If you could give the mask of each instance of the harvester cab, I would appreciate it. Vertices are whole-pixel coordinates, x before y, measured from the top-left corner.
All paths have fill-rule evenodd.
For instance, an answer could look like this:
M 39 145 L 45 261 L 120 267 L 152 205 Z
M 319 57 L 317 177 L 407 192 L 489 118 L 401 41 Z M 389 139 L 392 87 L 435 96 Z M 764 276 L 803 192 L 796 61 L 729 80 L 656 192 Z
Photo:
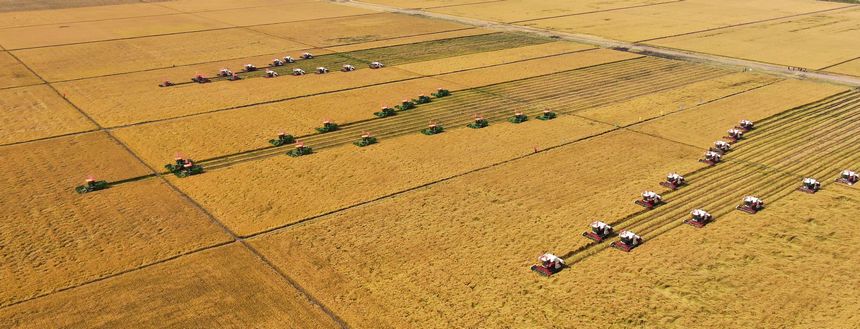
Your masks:
M 855 172 L 851 170 L 845 170 L 840 174 L 840 178 L 837 179 L 836 182 L 851 186 L 858 183 L 859 180 L 860 182 L 860 175 L 859 175 Z
M 488 120 L 483 117 L 480 115 L 476 115 L 473 122 L 468 124 L 467 123 L 467 127 L 475 129 L 478 129 L 483 128 L 488 126 L 489 124 Z
M 327 68 L 323 67 L 317 67 L 315 71 L 316 74 L 325 74 L 329 72 L 329 70 Z
M 294 143 L 295 142 L 295 138 L 291 135 L 284 132 L 279 132 L 276 139 L 271 139 L 270 138 L 269 143 L 276 147 Z
M 250 72 L 257 71 L 258 69 L 255 65 L 251 64 L 247 64 L 245 65 L 244 66 L 244 71 L 246 72 Z
M 338 130 L 339 126 L 335 123 L 329 120 L 325 120 L 322 127 L 320 127 L 314 128 L 320 133 L 325 133 L 332 132 Z
M 191 80 L 191 81 L 202 84 L 203 83 L 207 83 L 211 81 L 210 79 L 201 74 L 196 74 Z
M 702 209 L 695 209 L 690 213 L 691 217 L 683 222 L 684 223 L 700 228 L 712 221 L 712 215 L 704 210 Z
M 545 253 L 538 258 L 538 264 L 535 264 L 530 267 L 531 270 L 543 276 L 547 276 L 548 277 L 562 270 L 565 266 L 564 260 L 553 254 L 549 253 Z
M 290 56 L 285 56 L 283 60 L 283 62 L 288 63 L 295 63 L 295 59 L 294 59 Z
M 821 187 L 821 186 L 820 182 L 813 178 L 804 178 L 802 182 L 802 185 L 797 189 L 799 190 L 806 193 L 813 194 L 817 192 Z
M 168 80 L 165 80 L 159 84 L 159 87 L 169 87 L 174 85 L 176 84 Z
M 223 68 L 219 70 L 218 76 L 221 77 L 229 77 L 233 75 L 233 72 L 230 70 L 226 68 Z
M 270 65 L 270 66 L 275 67 L 277 67 L 285 65 L 285 62 L 278 58 L 275 58 Z
M 369 63 L 369 68 L 374 69 L 379 69 L 384 67 L 384 64 L 380 62 L 376 61 Z
M 668 188 L 672 190 L 675 190 L 681 186 L 685 184 L 685 178 L 678 174 L 673 172 L 667 175 L 666 181 L 660 182 L 660 185 Z
M 652 209 L 662 203 L 662 197 L 658 194 L 651 191 L 647 191 L 641 194 L 641 199 L 635 201 L 635 204 L 639 205 L 648 209 Z
M 524 122 L 528 120 L 528 118 L 524 113 L 520 112 L 515 112 L 514 116 L 510 117 L 507 121 L 517 124 Z
M 699 160 L 699 162 L 702 162 L 707 164 L 711 166 L 715 165 L 721 161 L 721 154 L 718 153 L 713 151 L 707 151 L 705 154 L 704 158 Z
M 611 247 L 627 252 L 628 252 L 642 244 L 643 240 L 641 237 L 630 231 L 624 230 L 619 235 L 619 241 L 616 241 L 611 244 Z
M 180 157 L 175 157 L 175 164 L 168 164 L 164 166 L 168 171 L 181 178 L 187 177 L 193 175 L 199 174 L 203 172 L 203 167 L 194 163 L 193 160 Z
M 721 154 L 721 155 L 726 153 L 730 151 L 731 149 L 731 144 L 721 140 L 719 140 L 714 142 L 714 146 L 709 149 L 709 151 Z
M 372 136 L 369 132 L 364 132 L 361 136 L 359 140 L 353 143 L 355 145 L 361 147 L 363 147 L 374 144 L 378 142 L 376 138 Z
M 80 194 L 83 194 L 108 188 L 109 186 L 108 182 L 103 180 L 98 181 L 91 177 L 85 178 L 85 184 L 75 187 L 75 191 Z
M 288 155 L 292 157 L 298 157 L 306 155 L 313 153 L 313 149 L 307 146 L 306 146 L 301 142 L 297 142 L 294 149 L 291 150 L 287 152 L 287 156 Z
M 413 109 L 417 106 L 416 105 L 413 101 L 406 99 L 404 99 L 401 103 L 401 104 L 394 107 L 402 111 L 407 110 Z
M 764 202 L 758 198 L 753 196 L 746 196 L 743 200 L 742 204 L 737 206 L 736 209 L 750 214 L 754 214 L 763 209 L 764 207 Z
M 411 100 L 416 104 L 424 104 L 429 103 L 432 101 L 431 98 L 423 94 L 422 94 L 417 97 L 418 98 Z
M 423 129 L 422 128 L 421 133 L 427 135 L 433 135 L 441 133 L 444 131 L 444 128 L 440 125 L 434 122 L 431 122 L 428 126 L 428 128 Z
M 607 238 L 611 236 L 613 232 L 613 228 L 609 225 L 601 221 L 596 221 L 590 224 L 591 229 L 590 231 L 586 231 L 582 233 L 583 236 L 599 243 L 603 241 Z
M 352 65 L 348 64 L 344 64 L 342 67 L 341 71 L 344 72 L 349 72 L 354 71 L 357 69 Z
M 294 68 L 292 71 L 292 75 L 297 76 L 305 75 L 306 73 L 303 69 L 299 68 Z
M 303 59 L 310 59 L 314 58 L 314 55 L 308 52 L 306 52 L 301 55 L 302 60 Z
M 754 129 L 754 124 L 752 121 L 746 120 L 740 120 L 739 124 L 735 128 L 742 131 L 746 132 L 751 130 Z
M 383 106 L 379 112 L 375 112 L 374 115 L 381 118 L 397 115 L 395 109 L 387 106 Z
M 555 119 L 557 116 L 558 115 L 554 112 L 547 109 L 544 109 L 541 114 L 536 117 L 537 119 L 542 120 L 548 120 Z
M 729 129 L 727 132 L 727 136 L 722 137 L 725 139 L 729 141 L 729 143 L 734 143 L 738 141 L 743 138 L 743 136 L 744 132 L 742 130 L 733 128 L 734 129 Z
M 265 72 L 267 78 L 274 78 L 279 76 L 279 75 L 276 71 L 270 70 L 267 69 Z

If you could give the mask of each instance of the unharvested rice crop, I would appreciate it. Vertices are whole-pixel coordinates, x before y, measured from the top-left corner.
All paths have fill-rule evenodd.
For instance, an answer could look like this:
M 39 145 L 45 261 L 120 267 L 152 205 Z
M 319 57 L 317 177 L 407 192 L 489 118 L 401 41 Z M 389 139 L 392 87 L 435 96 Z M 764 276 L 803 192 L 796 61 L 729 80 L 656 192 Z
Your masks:
M 332 51 L 339 52 L 345 52 L 368 49 L 394 46 L 415 43 L 437 40 L 481 35 L 493 33 L 497 33 L 497 31 L 486 29 L 472 28 L 470 29 L 460 30 L 422 35 L 400 37 L 375 41 L 364 42 L 355 44 L 350 44 L 335 46 L 330 46 L 326 48 Z
M 571 2 L 557 1 L 527 0 L 523 1 L 501 1 L 485 3 L 477 3 L 469 5 L 449 6 L 432 9 L 429 11 L 457 16 L 478 18 L 484 20 L 499 22 L 513 22 L 551 17 L 574 15 L 592 12 L 664 3 L 668 1 L 662 0 L 591 0 Z
M 456 6 L 474 3 L 485 2 L 488 0 L 371 0 L 367 2 L 402 8 L 428 8 L 444 6 Z
M 241 1 L 229 0 L 172 0 L 174 1 L 163 2 L 158 5 L 184 12 L 197 12 L 223 10 L 235 10 L 234 14 L 245 8 L 267 6 L 288 6 L 294 4 L 308 2 L 315 2 L 319 0 L 245 0 Z
M 79 284 L 224 241 L 228 238 L 220 228 L 211 223 L 205 214 L 158 180 L 147 180 L 114 187 L 80 196 L 74 192 L 75 185 L 81 185 L 86 175 L 94 175 L 96 179 L 115 181 L 149 173 L 147 169 L 104 133 L 89 133 L 55 139 L 0 148 L 2 163 L 2 182 L 7 190 L 0 199 L 0 240 L 4 241 L 0 256 L 0 273 L 4 273 L 0 291 L 0 305 L 5 305 Z
M 6 144 L 83 131 L 95 129 L 96 125 L 87 119 L 50 88 L 44 85 L 14 88 L 10 89 L 0 89 L 0 122 L 4 123 L 4 128 L 0 132 L 0 144 Z
M 0 13 L 0 28 L 29 26 L 36 25 L 58 24 L 97 20 L 102 20 L 106 17 L 113 19 L 119 19 L 143 16 L 169 15 L 178 13 L 174 11 L 154 4 L 139 3 L 138 1 L 132 1 L 137 3 L 120 4 L 109 6 L 100 6 L 81 8 L 73 8 L 54 10 L 17 11 Z M 37 2 L 24 0 L 20 2 L 27 2 L 32 4 Z M 71 2 L 67 0 L 59 0 L 63 2 Z
M 4 70 L 0 70 L 0 88 L 5 88 L 29 85 L 41 83 L 42 81 L 10 54 L 5 51 L 0 51 L 0 63 L 4 68 Z
M 311 25 L 316 24 L 315 20 L 337 17 L 363 15 L 376 13 L 376 12 L 355 7 L 341 5 L 325 2 L 301 2 L 283 5 L 277 5 L 266 7 L 255 7 L 238 10 L 214 11 L 208 11 L 196 13 L 196 15 L 211 20 L 224 22 L 234 26 L 250 26 L 268 24 L 274 24 L 295 21 L 306 21 L 306 24 Z
M 64 11 L 59 9 L 68 8 L 87 7 L 92 8 L 95 6 L 120 5 L 140 2 L 140 0 L 5 0 L 0 6 L 0 12 L 14 12 L 18 14 L 22 11 L 50 12 L 46 16 L 49 18 L 54 17 L 51 13 Z M 152 0 L 152 2 L 166 1 L 164 0 Z M 103 16 L 94 16 L 97 17 L 105 17 Z M 52 9 L 51 12 L 47 10 Z
M 29 303 L 0 310 L 0 326 L 27 328 L 66 327 L 245 327 L 252 323 L 254 328 L 280 328 L 291 327 L 334 328 L 338 327 L 329 317 L 238 243 L 234 243 L 157 265 L 119 277 L 61 293 Z
M 825 69 L 829 72 L 851 75 L 855 76 L 860 77 L 860 59 L 856 59 L 845 63 Z

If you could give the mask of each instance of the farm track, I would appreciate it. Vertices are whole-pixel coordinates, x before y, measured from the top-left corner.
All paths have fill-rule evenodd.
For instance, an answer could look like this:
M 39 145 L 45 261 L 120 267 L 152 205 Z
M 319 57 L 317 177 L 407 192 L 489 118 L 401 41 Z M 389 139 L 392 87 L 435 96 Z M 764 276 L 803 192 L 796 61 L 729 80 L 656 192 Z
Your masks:
M 824 177 L 828 173 L 837 173 L 845 165 L 858 160 L 860 133 L 860 92 L 843 93 L 831 98 L 829 103 L 820 103 L 804 109 L 808 111 L 793 111 L 788 115 L 775 117 L 772 122 L 762 127 L 785 128 L 748 142 L 748 147 L 755 146 L 756 151 L 776 142 L 779 146 L 766 152 L 755 153 L 749 152 L 725 161 L 710 170 L 711 174 L 727 172 L 723 168 L 730 170 L 728 175 L 714 175 L 691 182 L 685 189 L 697 188 L 688 194 L 681 192 L 679 196 L 650 211 L 642 211 L 610 224 L 614 226 L 623 225 L 645 238 L 651 239 L 679 226 L 691 210 L 698 207 L 708 210 L 718 209 L 712 212 L 716 218 L 731 212 L 748 190 L 770 204 L 781 195 L 785 196 L 800 185 L 800 177 L 816 177 L 826 183 L 830 177 Z M 580 262 L 609 247 L 610 239 L 601 243 L 590 242 L 565 255 L 569 264 Z M 784 153 L 813 153 L 815 157 L 808 156 L 798 159 L 783 156 Z M 808 116 L 804 114 L 817 116 L 815 121 L 789 121 L 791 117 Z M 780 126 L 776 124 L 780 122 L 790 122 Z

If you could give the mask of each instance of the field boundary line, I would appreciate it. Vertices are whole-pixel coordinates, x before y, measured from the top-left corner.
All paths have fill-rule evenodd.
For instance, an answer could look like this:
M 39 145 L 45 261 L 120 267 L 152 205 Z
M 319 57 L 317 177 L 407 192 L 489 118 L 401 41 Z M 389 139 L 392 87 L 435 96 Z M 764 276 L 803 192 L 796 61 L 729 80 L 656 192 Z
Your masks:
M 609 12 L 630 9 L 663 5 L 677 3 L 681 2 L 685 2 L 687 0 L 670 0 L 672 1 L 667 1 L 647 4 L 643 4 L 631 6 L 598 10 L 576 13 L 560 15 L 543 17 L 539 18 L 528 19 L 513 21 L 508 21 L 503 23 L 510 24 L 516 24 L 526 22 L 567 17 L 583 15 L 605 12 Z

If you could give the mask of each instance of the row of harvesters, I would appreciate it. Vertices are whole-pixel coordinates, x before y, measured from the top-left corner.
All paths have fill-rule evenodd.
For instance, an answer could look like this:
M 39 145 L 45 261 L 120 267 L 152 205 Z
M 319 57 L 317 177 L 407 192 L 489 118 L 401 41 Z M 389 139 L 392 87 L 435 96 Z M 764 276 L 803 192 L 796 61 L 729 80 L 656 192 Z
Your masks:
M 258 71 L 260 70 L 255 64 L 245 64 L 241 72 L 234 72 L 227 68 L 223 68 L 215 75 L 230 81 L 237 81 L 243 79 L 239 74 Z M 282 59 L 278 58 L 273 59 L 271 63 L 269 63 L 264 76 L 267 78 L 274 78 L 280 75 L 274 68 L 280 67 L 297 62 L 292 56 L 286 56 Z M 191 79 L 192 82 L 201 84 L 213 81 L 204 75 L 197 73 Z M 344 72 L 351 72 L 356 70 L 356 66 L 349 64 L 344 64 L 339 71 Z M 367 64 L 370 69 L 379 69 L 384 67 L 383 63 L 376 61 Z M 295 76 L 301 76 L 307 74 L 302 68 L 294 68 L 290 73 Z M 330 73 L 326 67 L 320 66 L 315 69 L 315 74 L 321 74 Z M 313 59 L 314 55 L 305 51 L 299 58 L 303 60 Z M 168 79 L 159 84 L 159 87 L 167 87 L 176 85 Z
M 393 107 L 385 106 L 378 112 L 372 113 L 377 117 L 383 118 L 396 115 L 398 111 L 404 111 L 414 109 L 417 105 L 426 104 L 432 102 L 431 98 L 421 93 L 417 98 L 411 99 L 405 99 L 401 101 L 401 103 Z M 432 96 L 438 98 L 449 96 L 451 94 L 449 90 L 441 88 L 438 88 L 436 92 L 431 93 Z
M 474 121 L 467 124 L 467 128 L 478 129 L 484 128 L 489 126 L 489 121 L 485 118 L 479 114 L 475 114 Z M 524 113 L 517 111 L 513 116 L 508 118 L 507 120 L 512 123 L 518 124 L 527 121 L 528 117 Z M 557 117 L 557 115 L 555 112 L 548 110 L 544 110 L 540 115 L 536 116 L 537 119 L 546 121 L 547 120 L 551 120 Z

